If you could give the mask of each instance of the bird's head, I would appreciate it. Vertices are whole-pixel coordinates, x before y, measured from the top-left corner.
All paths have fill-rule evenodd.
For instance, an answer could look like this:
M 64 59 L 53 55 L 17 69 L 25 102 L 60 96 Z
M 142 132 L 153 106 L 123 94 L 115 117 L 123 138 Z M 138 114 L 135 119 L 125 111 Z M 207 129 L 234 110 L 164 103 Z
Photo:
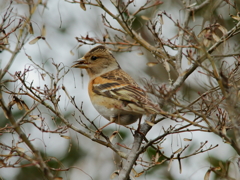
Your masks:
M 93 78 L 101 75 L 113 70 L 120 68 L 120 67 L 116 60 L 113 56 L 108 50 L 105 46 L 101 45 L 92 49 L 88 52 L 81 58 L 77 61 L 75 63 L 72 67 L 86 69 L 91 79 L 92 78 Z

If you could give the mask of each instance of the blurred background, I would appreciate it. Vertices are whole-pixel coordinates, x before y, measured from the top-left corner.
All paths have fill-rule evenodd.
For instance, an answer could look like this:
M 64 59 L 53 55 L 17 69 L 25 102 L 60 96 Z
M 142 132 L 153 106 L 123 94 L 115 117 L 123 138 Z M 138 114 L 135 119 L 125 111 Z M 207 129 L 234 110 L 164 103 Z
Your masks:
M 47 6 L 38 6 L 31 20 L 34 31 L 35 32 L 27 37 L 27 42 L 17 56 L 6 74 L 5 79 L 11 78 L 14 73 L 31 67 L 26 81 L 41 88 L 52 83 L 50 78 L 35 64 L 37 64 L 50 74 L 55 75 L 57 71 L 54 63 L 64 68 L 60 73 L 63 77 L 58 84 L 60 97 L 59 108 L 69 121 L 81 129 L 80 125 L 73 119 L 73 114 L 88 124 L 72 104 L 62 89 L 64 85 L 70 96 L 74 97 L 78 106 L 82 106 L 85 115 L 99 127 L 109 122 L 101 117 L 92 105 L 88 96 L 87 88 L 89 79 L 85 71 L 77 69 L 70 69 L 75 61 L 96 45 L 83 45 L 79 47 L 76 37 L 86 36 L 95 37 L 101 39 L 106 34 L 101 15 L 105 13 L 99 8 L 92 6 L 86 6 L 86 11 L 80 8 L 79 3 L 72 3 L 61 0 L 43 0 Z M 67 130 L 63 137 L 56 133 L 43 133 L 30 124 L 25 124 L 22 128 L 36 148 L 45 156 L 53 157 L 48 163 L 55 168 L 66 168 L 66 171 L 55 171 L 64 179 L 104 180 L 109 179 L 114 171 L 118 169 L 115 162 L 117 158 L 113 151 L 71 130 Z M 189 144 L 190 148 L 184 154 L 193 153 L 201 144 L 207 141 L 206 148 L 219 144 L 219 147 L 207 152 L 182 160 L 182 172 L 180 173 L 177 159 L 169 167 L 169 162 L 157 166 L 138 178 L 140 180 L 148 179 L 175 180 L 194 180 L 203 179 L 209 168 L 213 166 L 219 166 L 224 167 L 225 162 L 230 162 L 234 177 L 240 178 L 238 168 L 234 164 L 237 156 L 234 150 L 220 138 L 212 133 L 195 132 L 194 136 L 191 132 L 167 136 L 161 147 L 165 155 L 169 156 L 180 148 Z M 168 75 L 162 64 L 158 64 L 152 67 L 148 66 L 147 62 L 156 62 L 155 58 L 143 48 L 139 47 L 130 52 L 113 52 L 121 67 L 128 73 L 144 88 L 143 80 L 153 81 L 157 84 L 169 84 Z M 169 0 L 163 0 L 163 4 L 140 13 L 136 18 L 133 25 L 137 32 L 141 33 L 149 42 L 153 41 L 146 27 L 146 20 L 142 17 L 155 18 L 156 14 L 166 11 L 172 18 L 180 21 L 183 17 L 183 1 Z M 224 26 L 228 29 L 236 23 L 227 15 L 232 12 L 230 7 L 222 3 L 213 13 L 208 5 L 203 11 L 195 13 L 195 21 L 190 23 L 196 33 L 200 33 L 202 27 L 214 20 L 210 19 L 211 15 L 225 22 Z M 0 179 L 6 180 L 43 179 L 41 172 L 36 168 L 32 166 L 20 168 L 4 168 L 0 168 Z M 187 79 L 182 91 L 188 101 L 194 98 L 204 90 L 203 86 L 209 83 L 207 77 L 197 71 Z M 119 134 L 113 141 L 130 147 L 133 142 L 133 136 L 130 130 L 122 126 L 113 124 L 104 129 L 104 133 L 109 136 L 116 130 L 120 132 L 121 138 Z M 41 114 L 41 118 L 34 121 L 37 125 L 54 129 L 58 119 L 53 120 L 53 114 L 42 106 L 34 110 L 33 115 Z M 12 5 L 13 9 L 11 13 L 12 19 L 29 15 L 27 3 L 22 0 L 15 0 Z M 164 17 L 163 22 L 162 37 L 169 39 L 174 37 L 178 32 L 178 28 L 168 19 Z M 163 128 L 167 128 L 176 123 L 165 120 L 154 126 L 147 136 L 149 140 L 164 132 Z M 11 133 L 0 135 L 0 142 L 10 146 L 16 142 L 17 136 Z M 1 68 L 5 67 L 11 57 L 11 53 L 3 50 L 0 54 Z M 0 0 L 0 12 L 2 18 L 9 5 L 10 1 Z M 42 33 L 43 25 L 46 29 L 45 40 L 40 39 L 35 43 L 28 44 Z M 133 12 L 145 3 L 143 1 L 136 1 L 128 9 Z M 11 50 L 17 42 L 17 33 L 8 38 Z M 104 5 L 112 12 L 117 13 L 110 1 L 103 0 Z M 14 117 L 21 117 L 24 113 L 13 105 Z M 1 110 L 1 117 L 0 126 L 4 127 L 8 122 Z M 149 149 L 142 158 L 151 159 L 154 152 Z M 8 88 L 17 90 L 21 83 L 9 84 Z M 121 28 L 114 19 L 107 19 L 116 27 Z M 177 52 L 167 47 L 168 52 L 174 56 Z M 217 175 L 211 174 L 210 179 L 218 179 Z M 171 77 L 176 79 L 176 73 L 171 71 Z M 185 137 L 193 140 L 190 142 L 182 141 Z M 141 172 L 143 167 L 139 166 L 135 171 Z M 33 100 L 27 99 L 26 104 L 32 104 Z M 186 68 L 188 67 L 187 58 L 183 63 Z M 12 157 L 9 162 L 16 162 L 16 158 Z M 130 127 L 137 128 L 137 122 Z M 8 100 L 9 96 L 5 94 L 4 98 Z M 22 143 L 18 147 L 26 148 Z M 117 32 L 109 31 L 110 35 Z M 2 148 L 0 153 L 5 154 Z M 236 43 L 240 40 L 234 39 Z

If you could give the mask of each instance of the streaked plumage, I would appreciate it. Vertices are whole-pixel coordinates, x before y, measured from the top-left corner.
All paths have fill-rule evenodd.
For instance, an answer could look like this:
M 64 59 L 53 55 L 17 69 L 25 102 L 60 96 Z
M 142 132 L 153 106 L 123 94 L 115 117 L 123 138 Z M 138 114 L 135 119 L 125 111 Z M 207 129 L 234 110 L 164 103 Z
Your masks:
M 90 78 L 88 89 L 89 95 L 93 105 L 100 114 L 107 119 L 112 122 L 123 125 L 127 125 L 133 123 L 144 114 L 156 114 L 162 112 L 158 105 L 154 104 L 147 96 L 145 91 L 139 87 L 132 77 L 122 70 L 116 60 L 113 56 L 104 46 L 101 45 L 96 47 L 91 50 L 81 59 L 77 63 L 73 65 L 73 67 L 86 69 Z

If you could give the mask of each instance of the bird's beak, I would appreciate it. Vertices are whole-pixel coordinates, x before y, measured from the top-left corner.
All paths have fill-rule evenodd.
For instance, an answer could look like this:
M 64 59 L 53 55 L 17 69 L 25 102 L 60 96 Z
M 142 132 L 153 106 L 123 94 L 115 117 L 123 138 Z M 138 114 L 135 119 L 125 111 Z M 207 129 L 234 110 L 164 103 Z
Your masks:
M 70 67 L 74 68 L 81 68 L 85 69 L 89 68 L 89 64 L 85 59 L 83 56 L 82 58 L 81 58 L 74 62 L 76 63 Z

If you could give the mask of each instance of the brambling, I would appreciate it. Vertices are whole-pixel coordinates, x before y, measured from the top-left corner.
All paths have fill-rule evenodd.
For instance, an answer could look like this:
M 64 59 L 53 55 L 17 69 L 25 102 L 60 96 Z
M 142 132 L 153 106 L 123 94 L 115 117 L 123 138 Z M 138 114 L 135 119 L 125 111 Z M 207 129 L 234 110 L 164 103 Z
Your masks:
M 90 78 L 88 88 L 88 92 L 92 103 L 96 110 L 105 118 L 110 121 L 107 125 L 113 122 L 122 125 L 128 125 L 133 123 L 137 121 L 144 114 L 157 114 L 162 111 L 157 104 L 154 104 L 147 96 L 146 92 L 142 89 L 139 86 L 130 75 L 123 71 L 114 57 L 108 50 L 105 46 L 101 45 L 92 49 L 88 52 L 71 67 L 78 68 L 82 68 L 86 70 Z

